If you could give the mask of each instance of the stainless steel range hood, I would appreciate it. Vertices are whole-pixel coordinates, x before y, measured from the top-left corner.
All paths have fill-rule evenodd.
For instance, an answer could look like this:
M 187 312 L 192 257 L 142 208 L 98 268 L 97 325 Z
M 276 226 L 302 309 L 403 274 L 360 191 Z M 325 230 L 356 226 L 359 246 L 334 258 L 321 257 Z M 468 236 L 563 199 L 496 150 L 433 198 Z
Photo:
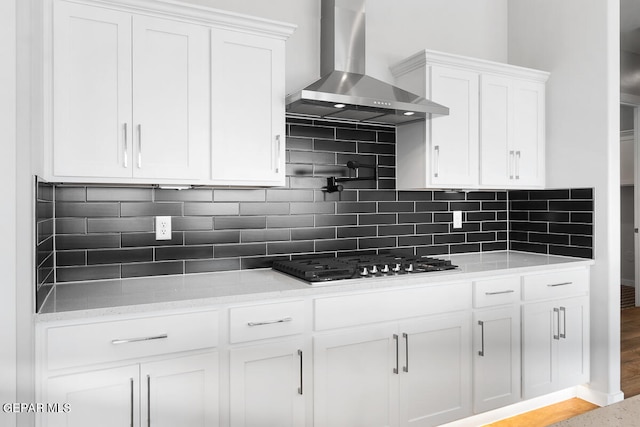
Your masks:
M 412 93 L 365 75 L 365 0 L 321 0 L 321 79 L 286 98 L 287 113 L 307 115 L 329 118 L 352 120 L 369 123 L 400 124 L 425 119 L 429 114 L 448 115 L 449 109 Z

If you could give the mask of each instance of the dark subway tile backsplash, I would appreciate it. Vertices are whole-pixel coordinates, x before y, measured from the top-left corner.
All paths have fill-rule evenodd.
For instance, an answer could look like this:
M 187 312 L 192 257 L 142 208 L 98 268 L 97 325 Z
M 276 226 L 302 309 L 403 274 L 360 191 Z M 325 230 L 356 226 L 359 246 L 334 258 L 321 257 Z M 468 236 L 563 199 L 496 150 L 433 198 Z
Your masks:
M 76 185 L 49 186 L 52 201 L 39 205 L 38 232 L 42 255 L 38 258 L 57 278 L 57 282 L 205 272 L 270 267 L 274 260 L 304 257 L 383 253 L 395 250 L 417 255 L 436 255 L 509 249 L 590 257 L 592 242 L 593 194 L 587 189 L 537 191 L 399 191 L 395 189 L 395 132 L 393 128 L 313 119 L 288 118 L 286 147 L 287 161 L 287 186 L 278 188 L 202 188 L 177 191 L 141 186 L 136 187 Z M 378 180 L 344 183 L 344 192 L 328 193 L 324 189 L 328 176 L 355 176 L 345 165 L 350 160 L 369 165 L 379 164 Z M 155 215 L 171 215 L 173 232 L 170 240 L 155 240 Z M 453 210 L 463 210 L 463 227 L 453 229 Z M 356 176 L 368 177 L 374 171 L 361 167 Z M 58 256 L 54 267 L 47 261 L 48 253 L 54 253 Z
M 593 210 L 594 206 L 593 189 L 585 188 L 583 189 L 570 189 L 519 191 L 510 192 L 510 249 L 548 254 L 588 258 L 593 258 Z

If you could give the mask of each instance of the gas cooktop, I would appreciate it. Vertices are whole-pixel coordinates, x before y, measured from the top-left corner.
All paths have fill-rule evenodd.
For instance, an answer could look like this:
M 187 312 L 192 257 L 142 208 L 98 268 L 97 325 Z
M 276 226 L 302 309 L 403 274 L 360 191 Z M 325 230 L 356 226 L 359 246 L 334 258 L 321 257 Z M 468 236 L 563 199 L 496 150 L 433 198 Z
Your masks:
M 273 262 L 273 269 L 310 282 L 322 282 L 335 280 L 352 279 L 368 277 L 381 277 L 449 270 L 457 268 L 451 261 L 432 257 L 410 256 L 403 256 L 392 254 L 376 255 L 314 258 L 277 261 Z

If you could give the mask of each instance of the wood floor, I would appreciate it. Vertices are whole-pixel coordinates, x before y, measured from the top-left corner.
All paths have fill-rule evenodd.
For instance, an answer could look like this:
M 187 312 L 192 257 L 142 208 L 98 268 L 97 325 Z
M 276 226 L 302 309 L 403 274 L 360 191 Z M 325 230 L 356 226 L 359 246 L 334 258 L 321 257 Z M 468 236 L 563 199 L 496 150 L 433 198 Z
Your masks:
M 635 307 L 621 310 L 621 388 L 626 398 L 640 394 L 640 307 Z
M 640 394 L 640 307 L 621 309 L 621 388 L 626 398 Z M 575 398 L 510 418 L 486 426 L 489 427 L 545 427 L 596 408 L 597 406 L 577 398 Z

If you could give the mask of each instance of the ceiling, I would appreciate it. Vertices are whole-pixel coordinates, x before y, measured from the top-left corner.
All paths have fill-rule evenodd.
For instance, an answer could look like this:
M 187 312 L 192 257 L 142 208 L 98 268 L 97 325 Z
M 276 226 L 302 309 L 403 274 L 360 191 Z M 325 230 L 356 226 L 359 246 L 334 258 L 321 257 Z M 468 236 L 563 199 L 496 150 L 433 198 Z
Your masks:
M 621 50 L 633 52 L 640 54 L 640 1 L 636 0 L 620 0 L 620 32 L 621 30 L 620 38 Z

